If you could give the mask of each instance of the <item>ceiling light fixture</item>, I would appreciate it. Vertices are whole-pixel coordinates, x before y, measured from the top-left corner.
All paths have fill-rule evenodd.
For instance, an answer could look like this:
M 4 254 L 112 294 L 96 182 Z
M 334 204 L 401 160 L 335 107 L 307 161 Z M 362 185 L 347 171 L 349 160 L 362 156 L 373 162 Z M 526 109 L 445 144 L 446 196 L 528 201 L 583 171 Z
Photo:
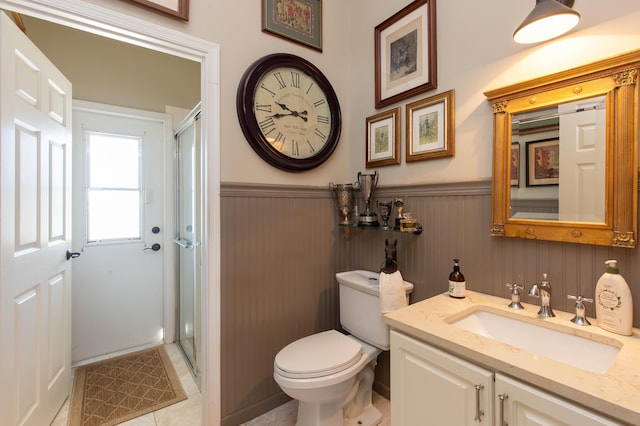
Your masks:
M 536 0 L 536 4 L 534 8 L 514 33 L 513 37 L 516 42 L 526 44 L 535 43 L 548 40 L 559 36 L 567 32 L 577 25 L 580 19 L 580 14 L 572 9 L 575 0 Z

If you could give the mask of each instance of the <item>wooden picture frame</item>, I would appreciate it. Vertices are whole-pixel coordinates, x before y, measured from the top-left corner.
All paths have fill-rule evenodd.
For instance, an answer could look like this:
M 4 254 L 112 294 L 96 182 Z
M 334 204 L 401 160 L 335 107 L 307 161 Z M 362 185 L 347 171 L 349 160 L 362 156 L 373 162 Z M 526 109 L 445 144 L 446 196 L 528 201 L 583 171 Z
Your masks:
M 189 0 L 128 0 L 130 1 L 156 10 L 172 16 L 176 17 L 185 21 L 189 21 Z
M 560 172 L 559 165 L 559 138 L 551 138 L 542 140 L 527 142 L 526 147 L 527 180 L 526 187 L 537 186 L 558 185 Z
M 455 156 L 455 146 L 454 89 L 440 94 L 411 103 L 406 105 L 406 162 L 418 161 L 437 158 Z
M 511 145 L 511 152 L 510 175 L 510 183 L 512 187 L 519 187 L 520 163 L 520 142 L 513 142 Z
M 322 0 L 262 0 L 262 31 L 322 52 Z
M 366 118 L 366 168 L 391 165 L 396 164 L 400 164 L 400 120 L 401 108 L 398 107 L 391 110 L 385 111 Z
M 436 21 L 436 9 L 435 0 L 416 0 L 380 24 L 375 27 L 375 107 L 380 108 L 429 90 L 437 89 Z

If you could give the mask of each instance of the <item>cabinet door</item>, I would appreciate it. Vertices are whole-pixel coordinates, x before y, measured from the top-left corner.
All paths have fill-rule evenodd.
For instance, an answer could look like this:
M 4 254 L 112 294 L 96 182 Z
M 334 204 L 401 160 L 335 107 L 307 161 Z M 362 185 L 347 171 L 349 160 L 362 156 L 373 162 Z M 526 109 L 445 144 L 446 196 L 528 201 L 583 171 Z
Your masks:
M 493 373 L 478 367 L 440 350 L 392 330 L 391 335 L 391 424 L 407 426 L 442 425 L 493 425 L 492 399 L 493 395 Z
M 531 426 L 535 425 L 554 426 L 578 425 L 582 426 L 605 425 L 621 425 L 596 413 L 595 413 L 568 402 L 558 397 L 529 386 L 503 375 L 496 373 L 495 378 L 496 406 L 496 426 Z M 500 403 L 500 396 L 504 397 L 504 423 L 500 425 L 501 410 Z

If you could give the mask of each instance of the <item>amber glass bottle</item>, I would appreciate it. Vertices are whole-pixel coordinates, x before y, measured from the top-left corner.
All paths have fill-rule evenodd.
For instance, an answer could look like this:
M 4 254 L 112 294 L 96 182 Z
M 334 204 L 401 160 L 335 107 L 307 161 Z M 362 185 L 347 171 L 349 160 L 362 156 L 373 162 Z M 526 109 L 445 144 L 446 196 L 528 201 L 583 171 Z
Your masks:
M 453 270 L 449 276 L 449 296 L 456 298 L 464 298 L 465 296 L 466 283 L 464 275 L 460 272 L 459 259 L 453 259 L 454 265 Z

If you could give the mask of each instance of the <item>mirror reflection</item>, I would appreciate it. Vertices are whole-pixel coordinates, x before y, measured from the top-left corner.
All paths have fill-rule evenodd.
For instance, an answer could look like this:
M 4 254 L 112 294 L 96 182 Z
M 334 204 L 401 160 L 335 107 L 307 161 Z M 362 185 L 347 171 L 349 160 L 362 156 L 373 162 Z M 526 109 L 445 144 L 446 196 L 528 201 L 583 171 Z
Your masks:
M 605 223 L 606 141 L 606 96 L 598 96 L 511 115 L 511 160 L 509 165 L 510 187 L 510 206 L 509 217 L 516 219 L 535 219 L 563 221 Z
M 509 237 L 633 248 L 637 247 L 638 203 L 638 101 L 640 97 L 640 49 L 564 71 L 485 92 L 493 111 L 492 203 L 490 236 Z

